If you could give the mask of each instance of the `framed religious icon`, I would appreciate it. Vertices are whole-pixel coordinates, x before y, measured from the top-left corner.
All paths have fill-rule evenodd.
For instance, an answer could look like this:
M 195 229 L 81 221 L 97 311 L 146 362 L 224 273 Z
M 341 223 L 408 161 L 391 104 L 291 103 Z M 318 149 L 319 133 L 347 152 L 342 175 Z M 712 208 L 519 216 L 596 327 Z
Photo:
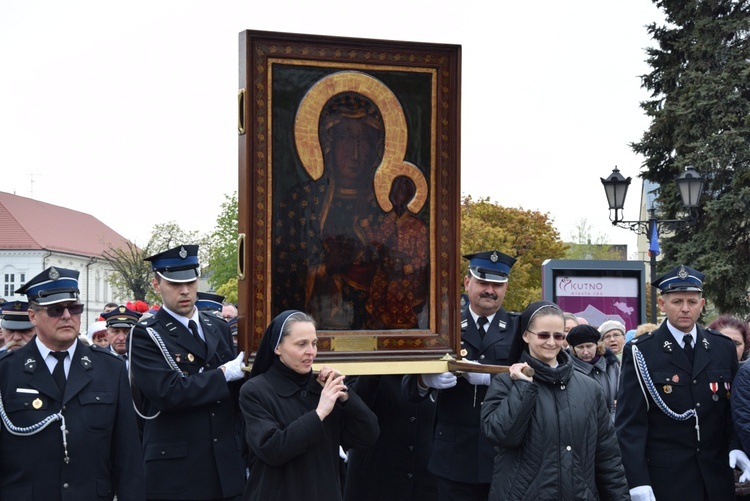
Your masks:
M 278 313 L 291 309 L 307 312 L 317 321 L 319 360 L 421 360 L 457 352 L 460 334 L 459 277 L 458 267 L 460 191 L 459 182 L 460 46 L 249 31 L 240 32 L 240 90 L 238 96 L 239 168 L 239 345 L 249 354 L 255 351 L 265 328 Z

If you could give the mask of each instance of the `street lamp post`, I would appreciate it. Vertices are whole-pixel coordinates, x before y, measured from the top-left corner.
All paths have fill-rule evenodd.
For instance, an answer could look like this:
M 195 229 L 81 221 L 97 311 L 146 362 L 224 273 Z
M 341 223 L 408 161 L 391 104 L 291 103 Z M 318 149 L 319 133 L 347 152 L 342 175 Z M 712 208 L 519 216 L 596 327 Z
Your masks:
M 698 213 L 697 209 L 705 181 L 692 166 L 688 166 L 682 174 L 675 178 L 681 197 L 683 205 L 688 213 L 688 218 L 664 220 L 656 218 L 656 208 L 653 206 L 648 209 L 649 215 L 647 220 L 626 221 L 622 218 L 622 213 L 628 188 L 631 182 L 631 177 L 624 178 L 616 166 L 608 178 L 600 178 L 605 190 L 610 210 L 610 216 L 613 226 L 629 229 L 639 234 L 646 235 L 649 241 L 650 267 L 651 285 L 656 281 L 656 257 L 659 252 L 658 240 L 660 232 L 664 229 L 674 229 L 686 223 L 693 222 L 697 219 Z M 656 307 L 656 289 L 652 285 L 650 293 L 651 315 L 651 322 L 655 324 L 657 320 Z

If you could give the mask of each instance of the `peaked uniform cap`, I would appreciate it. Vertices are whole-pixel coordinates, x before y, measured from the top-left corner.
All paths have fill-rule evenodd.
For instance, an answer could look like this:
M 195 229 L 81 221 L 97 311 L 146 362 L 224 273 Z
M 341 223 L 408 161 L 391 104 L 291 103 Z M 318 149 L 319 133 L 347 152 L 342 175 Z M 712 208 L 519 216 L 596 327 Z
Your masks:
M 463 258 L 469 260 L 469 271 L 472 276 L 482 281 L 497 283 L 504 283 L 508 281 L 510 270 L 515 263 L 516 259 L 498 251 L 494 250 L 464 255 Z
M 141 316 L 141 314 L 126 307 L 126 306 L 121 305 L 109 312 L 100 314 L 106 322 L 106 327 L 120 327 L 129 328 L 136 325 Z
M 656 279 L 652 286 L 659 287 L 661 294 L 675 292 L 702 292 L 704 274 L 694 269 L 684 265 L 680 265 Z
M 2 304 L 2 320 L 0 323 L 1 328 L 13 330 L 26 330 L 31 329 L 34 327 L 29 317 L 28 312 L 29 306 L 28 302 L 18 301 L 10 301 Z
M 151 262 L 152 270 L 160 276 L 168 281 L 181 283 L 195 281 L 200 275 L 199 270 L 198 249 L 199 245 L 182 245 L 146 258 L 145 261 Z
M 219 295 L 210 293 L 202 292 L 198 292 L 197 295 L 196 307 L 202 311 L 221 311 L 223 307 L 223 302 L 226 297 Z
M 34 302 L 40 305 L 47 305 L 69 301 L 78 301 L 80 292 L 78 284 L 79 271 L 55 267 L 49 267 L 14 292 L 17 294 L 25 294 L 30 302 Z

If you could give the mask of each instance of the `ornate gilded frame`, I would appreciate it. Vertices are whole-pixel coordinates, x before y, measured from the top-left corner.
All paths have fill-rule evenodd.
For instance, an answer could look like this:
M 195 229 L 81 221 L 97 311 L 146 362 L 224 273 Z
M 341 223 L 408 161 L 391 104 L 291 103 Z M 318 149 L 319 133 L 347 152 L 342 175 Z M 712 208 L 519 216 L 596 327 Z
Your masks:
M 418 189 L 408 208 L 424 220 L 429 238 L 429 291 L 423 324 L 413 329 L 318 329 L 319 360 L 360 361 L 388 361 L 435 360 L 448 353 L 457 354 L 460 341 L 459 271 L 460 149 L 460 46 L 264 32 L 250 30 L 239 33 L 239 78 L 238 109 L 239 154 L 239 233 L 238 251 L 239 301 L 238 343 L 249 355 L 256 351 L 265 328 L 280 308 L 274 304 L 272 263 L 282 251 L 273 237 L 275 218 L 281 217 L 279 205 L 287 183 L 303 168 L 312 180 L 320 178 L 323 169 L 318 132 L 318 122 L 322 107 L 328 98 L 344 91 L 362 94 L 377 103 L 387 132 L 383 160 L 373 179 L 378 203 L 385 213 L 391 209 L 386 187 L 397 174 L 410 177 Z M 422 152 L 419 162 L 411 162 L 416 147 Z

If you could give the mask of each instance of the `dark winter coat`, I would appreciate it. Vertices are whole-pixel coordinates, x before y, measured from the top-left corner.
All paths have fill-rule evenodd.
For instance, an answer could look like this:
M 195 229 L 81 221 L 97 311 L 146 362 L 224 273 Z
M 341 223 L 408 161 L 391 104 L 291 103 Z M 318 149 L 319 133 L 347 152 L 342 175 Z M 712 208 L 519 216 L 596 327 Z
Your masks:
M 339 444 L 345 449 L 373 445 L 378 435 L 377 418 L 354 392 L 350 390 L 348 402 L 336 404 L 331 412 L 322 422 L 316 412 L 322 388 L 315 378 L 301 388 L 296 382 L 286 376 L 273 364 L 267 371 L 245 382 L 240 391 L 240 405 L 246 424 L 246 437 L 250 450 L 250 473 L 244 499 L 262 501 L 336 501 L 342 498 L 339 474 Z
M 627 500 L 629 496 L 619 448 L 602 390 L 598 383 L 574 370 L 571 356 L 563 350 L 558 356 L 559 367 L 553 368 L 533 358 L 525 351 L 520 360 L 527 362 L 536 371 L 532 382 L 510 379 L 509 373 L 493 377 L 482 408 L 481 419 L 483 431 L 497 447 L 489 500 Z
M 587 375 L 597 381 L 602 386 L 608 409 L 614 420 L 614 415 L 620 372 L 620 367 L 619 362 L 615 354 L 607 347 L 605 353 L 593 364 L 575 357 L 573 359 L 575 365 L 575 369 Z
M 437 482 L 434 476 L 426 470 L 432 449 L 435 402 L 429 397 L 418 403 L 407 402 L 403 394 L 401 385 L 402 377 L 398 375 L 357 376 L 350 386 L 378 417 L 380 436 L 372 447 L 351 449 L 348 455 L 346 488 L 344 497 L 345 501 L 434 501 L 437 497 Z

